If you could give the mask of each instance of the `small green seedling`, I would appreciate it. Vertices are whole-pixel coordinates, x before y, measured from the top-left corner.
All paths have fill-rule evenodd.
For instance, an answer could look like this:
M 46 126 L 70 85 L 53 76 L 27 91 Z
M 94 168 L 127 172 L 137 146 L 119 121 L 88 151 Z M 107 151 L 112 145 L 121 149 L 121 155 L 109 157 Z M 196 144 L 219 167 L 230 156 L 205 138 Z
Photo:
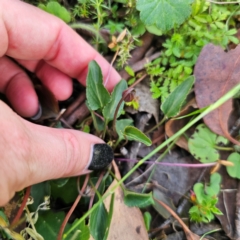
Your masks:
M 217 196 L 220 191 L 221 176 L 217 173 L 215 173 L 211 175 L 209 185 L 205 186 L 201 183 L 196 183 L 194 186 L 194 192 L 191 196 L 191 200 L 194 205 L 194 206 L 190 208 L 189 212 L 191 221 L 200 222 L 205 222 L 205 223 L 209 222 L 214 219 L 214 214 L 221 215 L 222 215 L 222 213 L 216 206 L 218 200 Z
M 125 70 L 130 76 L 131 77 L 128 81 L 128 85 L 132 85 L 136 80 L 135 72 L 134 71 L 130 66 L 127 66 L 124 68 Z
M 116 120 L 120 115 L 123 109 L 124 105 L 123 97 L 123 93 L 127 88 L 127 84 L 125 80 L 121 80 L 115 87 L 111 95 L 103 84 L 103 80 L 101 70 L 97 63 L 93 60 L 89 65 L 86 88 L 87 104 L 88 107 L 92 113 L 96 129 L 101 130 L 101 129 L 97 123 L 96 118 L 94 112 L 97 111 L 97 114 L 103 115 L 104 121 L 103 119 L 104 125 L 102 131 L 101 136 L 105 136 L 105 133 L 110 123 L 113 123 L 112 130 L 118 134 L 118 139 L 117 143 L 124 139 L 132 140 L 136 140 L 143 143 L 147 145 L 151 145 L 151 140 L 144 134 L 136 128 L 132 126 L 132 121 L 128 119 Z M 110 134 L 110 130 L 108 133 Z
M 191 153 L 195 158 L 196 159 L 203 163 L 208 163 L 217 161 L 220 157 L 220 155 L 216 148 L 217 135 L 211 131 L 210 130 L 205 124 L 201 124 L 199 125 L 198 125 L 194 133 L 190 138 L 188 142 L 188 146 Z

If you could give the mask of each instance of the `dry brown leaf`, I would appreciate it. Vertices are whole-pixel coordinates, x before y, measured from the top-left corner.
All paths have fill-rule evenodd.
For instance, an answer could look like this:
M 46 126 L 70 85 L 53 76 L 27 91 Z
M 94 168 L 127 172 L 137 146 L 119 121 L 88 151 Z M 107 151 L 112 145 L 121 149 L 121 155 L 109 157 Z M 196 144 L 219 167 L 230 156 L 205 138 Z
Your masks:
M 199 108 L 203 108 L 215 102 L 231 89 L 239 83 L 240 61 L 240 46 L 226 53 L 221 47 L 208 44 L 202 50 L 199 57 L 195 67 L 194 74 L 196 78 L 195 87 L 196 100 Z M 239 144 L 239 142 L 232 138 L 228 132 L 228 125 L 229 117 L 233 109 L 232 100 L 228 100 L 219 108 L 211 112 L 211 113 L 204 117 L 204 121 L 207 126 L 214 132 L 220 135 L 227 137 L 228 139 L 236 144 Z
M 219 173 L 220 173 L 222 178 L 221 187 L 221 191 L 219 195 L 218 196 L 218 202 L 217 206 L 223 214 L 224 215 L 216 215 L 224 231 L 229 238 L 233 240 L 236 235 L 237 225 L 237 220 L 238 220 L 236 212 L 238 203 L 236 203 L 237 197 L 237 192 L 239 181 L 229 176 L 224 167 L 221 167 Z M 227 156 L 227 153 L 224 153 L 225 156 Z
M 148 239 L 148 234 L 146 230 L 142 214 L 138 208 L 134 207 L 129 207 L 125 205 L 123 200 L 124 196 L 121 187 L 119 187 L 113 192 L 115 192 L 113 212 L 112 220 L 111 221 L 108 239 L 113 240 L 111 239 L 118 240 L 144 240 Z M 115 171 L 115 175 L 117 179 L 122 179 L 118 169 L 117 165 L 113 162 L 114 169 Z M 111 197 L 109 196 L 104 202 L 105 205 L 108 211 L 109 209 Z M 117 183 L 115 179 L 110 186 L 107 192 L 111 190 Z
M 132 114 L 136 114 L 138 112 L 146 112 L 152 114 L 154 117 L 156 122 L 160 121 L 159 120 L 158 118 L 159 114 L 159 108 L 160 110 L 159 104 L 159 100 L 155 99 L 152 98 L 152 95 L 149 89 L 149 79 L 146 79 L 139 83 L 134 87 L 135 93 L 136 98 L 138 98 L 139 104 L 139 108 L 140 109 L 136 110 L 130 107 L 126 107 L 126 111 Z

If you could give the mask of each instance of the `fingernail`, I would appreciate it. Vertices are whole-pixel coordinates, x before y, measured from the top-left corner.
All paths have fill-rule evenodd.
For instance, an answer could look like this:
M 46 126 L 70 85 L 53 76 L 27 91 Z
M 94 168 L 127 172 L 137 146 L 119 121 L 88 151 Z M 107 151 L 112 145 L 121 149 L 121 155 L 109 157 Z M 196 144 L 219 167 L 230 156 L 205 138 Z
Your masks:
M 105 144 L 94 144 L 92 147 L 92 152 L 90 158 L 91 156 L 91 161 L 88 167 L 88 170 L 99 170 L 103 169 L 109 165 L 112 161 L 114 156 L 112 148 L 109 145 Z
M 35 121 L 39 119 L 40 119 L 40 118 L 42 115 L 42 108 L 40 104 L 39 105 L 38 112 L 32 117 L 30 119 Z

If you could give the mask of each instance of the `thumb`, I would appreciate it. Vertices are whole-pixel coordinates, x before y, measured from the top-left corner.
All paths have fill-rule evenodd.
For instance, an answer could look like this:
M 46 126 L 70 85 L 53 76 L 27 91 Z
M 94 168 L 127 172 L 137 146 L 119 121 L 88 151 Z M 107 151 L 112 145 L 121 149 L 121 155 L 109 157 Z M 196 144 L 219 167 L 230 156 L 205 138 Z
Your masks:
M 36 176 L 32 177 L 38 182 L 50 179 L 80 175 L 89 170 L 99 170 L 108 166 L 113 159 L 113 152 L 110 146 L 106 144 L 100 139 L 94 136 L 77 130 L 59 129 L 51 128 L 33 124 L 29 122 L 25 122 L 31 134 L 31 171 Z
M 4 204 L 13 196 L 16 191 L 19 191 L 26 187 L 46 180 L 59 178 L 79 175 L 88 170 L 97 170 L 105 167 L 113 160 L 113 152 L 111 148 L 100 139 L 92 135 L 75 130 L 49 128 L 31 123 L 21 118 L 6 105 L 0 101 L 0 129 L 1 133 L 0 138 L 0 145 L 1 157 L 0 162 L 1 166 L 0 171 L 0 206 Z

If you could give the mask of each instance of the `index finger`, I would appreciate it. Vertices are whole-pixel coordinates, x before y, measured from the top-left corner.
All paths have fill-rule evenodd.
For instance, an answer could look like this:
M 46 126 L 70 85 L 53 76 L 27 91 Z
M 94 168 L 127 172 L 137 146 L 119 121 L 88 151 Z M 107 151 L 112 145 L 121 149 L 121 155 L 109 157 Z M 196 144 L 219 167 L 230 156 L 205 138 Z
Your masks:
M 0 0 L 0 34 L 1 38 L 0 45 L 0 56 L 7 55 L 22 60 L 40 60 L 42 59 L 52 66 L 73 78 L 77 78 L 80 82 L 84 84 L 87 73 L 88 63 L 92 60 L 97 61 L 102 70 L 104 79 L 106 79 L 108 72 L 110 73 L 107 87 L 110 91 L 120 79 L 119 74 L 113 69 L 109 71 L 110 66 L 110 64 L 95 50 L 87 43 L 73 30 L 62 21 L 56 17 L 49 14 L 33 6 L 18 0 L 4 1 L 6 0 Z

